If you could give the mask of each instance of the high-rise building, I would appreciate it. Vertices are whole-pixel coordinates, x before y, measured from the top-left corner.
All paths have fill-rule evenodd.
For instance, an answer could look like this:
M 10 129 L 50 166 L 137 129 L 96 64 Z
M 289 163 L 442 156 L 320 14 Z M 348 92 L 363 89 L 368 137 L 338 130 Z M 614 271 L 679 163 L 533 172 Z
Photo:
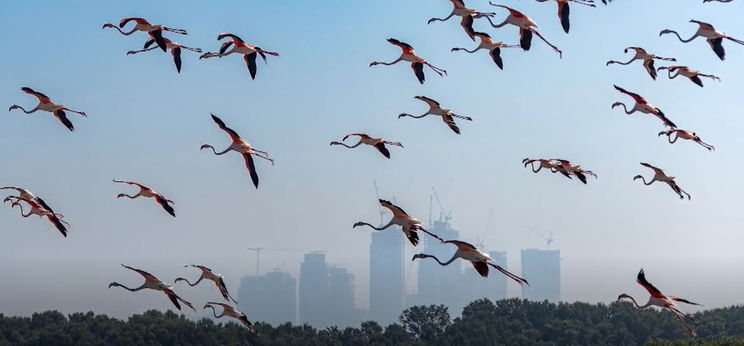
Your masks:
M 382 232 L 373 232 L 370 246 L 370 318 L 383 326 L 396 321 L 403 310 L 405 291 L 403 258 L 404 254 L 404 244 L 406 240 L 402 234 L 393 230 Z
M 328 314 L 324 313 L 329 304 L 327 291 L 328 287 L 328 267 L 325 260 L 325 253 L 305 253 L 303 262 L 301 266 L 299 278 L 299 324 L 308 323 L 317 327 L 323 327 L 330 326 Z
M 470 301 L 483 298 L 487 298 L 492 301 L 506 299 L 508 278 L 504 275 L 490 267 L 489 276 L 486 278 L 481 277 L 473 268 L 465 268 L 465 273 L 468 278 L 468 283 L 463 292 L 470 292 Z M 495 251 L 491 251 L 487 253 L 494 259 L 493 263 L 500 266 L 508 271 L 506 255 L 506 252 Z
M 354 275 L 348 272 L 346 268 L 331 266 L 328 270 L 327 304 L 322 312 L 326 315 L 330 325 L 337 326 L 341 328 L 358 324 L 360 322 L 360 317 L 354 303 L 355 298 L 354 291 Z
M 331 326 L 345 327 L 358 324 L 361 320 L 361 311 L 355 309 L 354 276 L 345 268 L 328 265 L 325 260 L 325 254 L 318 252 L 304 254 L 304 260 L 301 266 L 299 282 L 299 309 L 300 323 L 307 323 L 317 328 L 323 328 Z
M 248 312 L 252 320 L 265 321 L 275 326 L 282 323 L 289 322 L 296 323 L 296 298 L 297 294 L 296 287 L 296 281 L 290 274 L 276 270 L 261 276 L 248 275 L 242 278 L 238 292 L 239 310 Z
M 420 259 L 418 266 L 418 286 L 416 299 L 409 305 L 421 305 L 442 304 L 448 306 L 452 314 L 459 314 L 464 306 L 470 302 L 469 295 L 460 293 L 470 281 L 462 269 L 463 261 L 457 261 L 447 266 L 442 266 L 432 259 Z M 443 244 L 438 240 L 421 232 L 420 236 L 424 245 L 424 252 L 435 256 L 443 261 L 449 260 L 458 248 L 450 244 Z M 459 232 L 451 227 L 448 219 L 435 221 L 429 231 L 444 239 L 459 239 Z
M 522 297 L 529 300 L 541 301 L 546 300 L 556 303 L 560 301 L 561 295 L 560 250 L 555 250 L 526 249 L 521 251 L 522 276 L 531 284 L 522 288 Z

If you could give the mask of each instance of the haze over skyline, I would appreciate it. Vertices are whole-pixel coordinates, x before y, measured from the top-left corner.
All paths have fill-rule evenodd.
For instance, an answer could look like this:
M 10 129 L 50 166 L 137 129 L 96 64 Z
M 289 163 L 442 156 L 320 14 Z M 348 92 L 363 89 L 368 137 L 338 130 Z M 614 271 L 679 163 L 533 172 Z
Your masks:
M 684 45 L 671 36 L 657 37 L 662 28 L 675 29 L 687 38 L 698 28 L 687 20 L 701 19 L 738 38 L 744 37 L 740 16 L 744 3 L 708 4 L 685 0 L 682 7 L 663 1 L 615 1 L 609 6 L 573 6 L 571 34 L 563 34 L 553 4 L 519 2 L 511 4 L 541 24 L 541 33 L 563 50 L 563 60 L 539 40 L 530 51 L 503 50 L 505 70 L 498 70 L 486 53 L 449 52 L 452 47 L 476 47 L 461 30 L 458 19 L 426 25 L 428 18 L 446 16 L 452 8 L 448 1 L 385 1 L 374 2 L 230 1 L 218 4 L 174 1 L 110 3 L 81 1 L 6 3 L 0 15 L 0 39 L 6 48 L 2 61 L 0 105 L 34 105 L 36 100 L 18 89 L 27 85 L 60 103 L 87 112 L 88 118 L 70 115 L 77 129 L 71 134 L 48 114 L 5 113 L 2 123 L 0 185 L 25 187 L 41 196 L 73 225 L 66 240 L 42 219 L 23 219 L 5 203 L 0 210 L 0 276 L 0 311 L 7 315 L 29 315 L 40 310 L 89 311 L 123 317 L 152 308 L 172 308 L 160 293 L 128 293 L 105 287 L 111 281 L 139 285 L 141 277 L 118 266 L 122 263 L 144 269 L 170 283 L 177 276 L 197 277 L 183 264 L 204 264 L 223 274 L 230 290 L 235 291 L 243 275 L 254 273 L 255 257 L 246 247 L 277 247 L 327 251 L 327 262 L 349 268 L 356 278 L 358 307 L 367 308 L 369 229 L 351 229 L 355 221 L 379 222 L 379 208 L 371 181 L 377 180 L 382 198 L 393 200 L 417 219 L 428 222 L 430 188 L 435 186 L 464 242 L 482 236 L 491 208 L 495 209 L 485 249 L 507 251 L 510 270 L 519 274 L 519 250 L 545 245 L 525 224 L 554 235 L 563 258 L 563 300 L 610 303 L 621 293 L 646 295 L 634 278 L 641 267 L 658 288 L 715 307 L 742 303 L 744 258 L 740 196 L 744 122 L 737 112 L 744 108 L 744 47 L 726 43 L 727 61 L 721 62 L 702 39 Z M 175 41 L 209 51 L 218 51 L 217 34 L 226 30 L 279 55 L 259 62 L 257 77 L 252 81 L 239 56 L 198 61 L 198 54 L 183 51 L 183 72 L 176 74 L 170 55 L 157 51 L 127 57 L 126 51 L 140 48 L 147 38 L 142 32 L 125 37 L 100 25 L 133 15 L 189 31 L 188 36 L 166 35 Z M 639 61 L 629 66 L 605 66 L 606 60 L 628 60 L 622 49 L 635 45 L 723 79 L 700 88 L 684 79 L 650 78 Z M 613 89 L 613 83 L 640 94 L 659 107 L 683 129 L 693 130 L 717 149 L 711 153 L 689 141 L 671 144 L 655 135 L 664 128 L 649 115 L 627 115 L 610 105 L 631 100 Z M 277 166 L 256 160 L 261 186 L 254 190 L 239 155 L 214 156 L 198 149 L 205 142 L 224 149 L 230 141 L 212 122 L 208 113 L 216 114 L 257 148 L 270 152 Z M 449 72 L 443 79 L 430 72 L 422 87 L 406 65 L 367 67 L 372 60 L 393 61 L 401 51 L 385 41 L 390 36 L 411 44 L 422 57 Z M 524 157 L 563 157 L 599 174 L 586 185 L 547 173 L 534 174 L 519 164 Z M 399 113 L 421 114 L 427 107 L 415 95 L 426 95 L 475 121 L 459 123 L 463 135 L 455 135 L 437 119 L 396 119 Z M 114 179 L 134 180 L 150 186 L 175 201 L 175 220 L 149 200 L 116 200 L 116 195 L 133 189 L 110 181 Z M 392 148 L 390 161 L 367 147 L 351 150 L 327 145 L 354 131 L 404 143 L 405 148 Z M 637 163 L 648 162 L 666 169 L 693 198 L 680 202 L 666 186 L 644 186 L 631 178 L 651 172 Z M 278 267 L 297 277 L 302 253 L 261 253 L 262 272 Z M 176 285 L 175 291 L 196 303 L 215 298 L 213 287 Z M 511 45 L 518 42 L 516 28 L 493 29 L 484 21 L 476 21 L 475 28 Z M 469 0 L 469 7 L 496 12 L 499 21 L 507 14 L 482 0 Z M 406 244 L 406 279 L 412 279 L 410 255 L 422 250 Z M 510 282 L 509 293 L 514 296 L 519 288 Z

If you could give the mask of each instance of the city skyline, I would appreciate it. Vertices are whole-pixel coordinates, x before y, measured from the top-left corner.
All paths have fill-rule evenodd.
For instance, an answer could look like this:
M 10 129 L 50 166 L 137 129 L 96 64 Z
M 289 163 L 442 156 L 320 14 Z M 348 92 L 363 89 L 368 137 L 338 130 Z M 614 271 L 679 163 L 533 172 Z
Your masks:
M 317 328 L 322 328 L 334 325 L 340 327 L 353 326 L 362 321 L 373 320 L 381 324 L 396 323 L 403 310 L 414 305 L 446 305 L 453 316 L 457 316 L 465 305 L 480 298 L 487 298 L 493 301 L 507 298 L 507 277 L 495 271 L 487 279 L 477 275 L 468 263 L 460 260 L 445 268 L 431 261 L 420 262 L 416 269 L 418 291 L 408 295 L 405 289 L 403 261 L 405 239 L 397 232 L 377 232 L 372 234 L 369 250 L 370 276 L 370 304 L 365 310 L 356 295 L 364 289 L 355 284 L 355 274 L 342 267 L 326 262 L 326 253 L 322 251 L 313 251 L 303 254 L 303 262 L 299 264 L 301 281 L 297 281 L 291 274 L 275 269 L 261 275 L 247 275 L 242 277 L 239 292 L 241 310 L 251 311 L 254 319 L 266 321 L 275 325 L 289 322 L 302 324 L 307 323 Z M 456 237 L 460 233 L 449 224 L 450 217 L 444 217 L 442 212 L 439 220 L 433 220 L 431 230 L 443 236 Z M 554 295 L 539 286 L 546 280 L 535 280 L 538 292 L 530 294 L 523 298 L 540 301 L 546 299 L 556 303 L 560 300 L 560 288 Z M 425 237 L 425 252 L 441 257 L 450 256 L 450 246 Z M 490 251 L 495 264 L 509 270 L 505 252 Z M 552 250 L 527 249 L 522 251 L 522 260 L 525 261 L 525 251 L 535 254 L 556 252 Z M 560 286 L 560 266 L 557 274 L 549 272 L 548 282 L 553 279 Z M 534 264 L 545 260 L 538 258 L 530 260 L 528 255 L 527 260 Z

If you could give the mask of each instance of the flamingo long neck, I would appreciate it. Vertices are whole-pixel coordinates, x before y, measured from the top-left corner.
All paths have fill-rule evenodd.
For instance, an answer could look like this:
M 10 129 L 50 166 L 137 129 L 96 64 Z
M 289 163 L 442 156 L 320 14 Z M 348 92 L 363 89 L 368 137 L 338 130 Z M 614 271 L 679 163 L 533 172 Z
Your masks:
M 27 214 L 24 214 L 23 205 L 19 204 L 18 205 L 21 211 L 21 216 L 25 218 L 31 216 L 32 212 L 33 209 L 29 210 Z
M 110 26 L 115 29 L 123 35 L 127 36 L 130 35 L 136 31 L 136 28 L 134 28 L 130 31 L 129 32 L 125 32 L 122 30 L 117 26 L 113 25 L 114 26 Z
M 625 296 L 625 297 L 631 300 L 638 309 L 643 309 L 647 307 L 649 305 L 640 306 L 637 302 L 632 296 L 626 295 Z
M 533 161 L 531 164 L 532 170 L 534 173 L 538 173 L 542 168 L 542 165 L 539 165 L 537 169 L 535 169 L 535 164 Z
M 131 292 L 135 292 L 141 290 L 145 288 L 145 286 L 143 285 L 139 287 L 135 288 L 130 288 L 124 285 L 117 283 L 116 284 L 116 285 L 127 290 Z
M 389 62 L 377 62 L 378 64 L 387 65 L 393 65 L 403 60 L 402 57 L 399 57 L 399 58 L 393 61 L 388 63 Z
M 176 279 L 176 281 L 180 280 L 185 281 L 188 285 L 192 287 L 195 286 L 201 282 L 199 281 L 202 281 L 204 277 L 202 276 L 201 276 L 192 284 L 188 279 L 184 278 L 180 278 Z
M 637 59 L 634 56 L 632 59 L 627 62 L 624 63 L 619 61 L 614 61 L 614 63 L 622 65 L 628 65 Z
M 207 148 L 211 149 L 215 155 L 222 155 L 230 151 L 231 149 L 231 147 L 229 147 L 224 150 L 220 152 L 217 152 L 213 146 L 206 144 L 202 146 L 202 149 Z
M 439 21 L 446 21 L 455 15 L 455 13 L 456 5 L 455 7 L 453 3 L 454 10 L 453 8 L 453 10 L 447 17 L 443 18 L 433 18 L 428 22 Z
M 618 105 L 622 106 L 625 112 L 625 113 L 629 115 L 633 113 L 632 111 L 629 111 L 624 103 L 621 103 Z
M 392 219 L 389 223 L 379 228 L 373 226 L 368 224 L 371 227 L 376 230 L 381 231 L 386 229 L 393 225 L 393 221 Z
M 507 24 L 509 24 L 509 17 L 506 18 L 502 23 L 498 24 L 494 24 L 490 17 L 487 16 L 485 17 L 494 28 L 500 28 Z
M 24 113 L 29 114 L 36 112 L 39 108 L 38 106 L 32 109 L 27 111 L 27 110 L 20 106 L 17 107 L 22 110 Z
M 640 176 L 640 178 L 646 186 L 651 185 L 654 181 L 653 179 L 648 182 L 644 179 L 646 178 L 642 176 Z
M 219 318 L 225 315 L 224 311 L 219 315 L 216 314 L 216 309 L 211 305 L 207 305 L 208 307 L 212 309 L 214 317 L 217 318 Z
M 389 223 L 381 227 L 376 227 L 370 224 L 365 222 L 361 222 L 355 225 L 355 227 L 364 225 L 369 227 L 375 230 L 380 231 L 384 230 L 388 228 L 393 225 L 393 221 L 392 219 Z
M 670 30 L 669 33 L 674 34 L 681 42 L 686 43 L 690 42 L 695 39 L 698 35 L 697 33 L 695 34 L 690 38 L 686 40 L 681 37 L 676 31 Z
M 477 47 L 472 50 L 469 50 L 464 48 L 460 48 L 457 50 L 461 50 L 464 51 L 468 53 L 474 53 L 480 49 L 480 47 Z
M 442 266 L 446 266 L 450 264 L 456 260 L 459 257 L 457 252 L 447 262 L 441 262 L 436 256 L 432 255 L 426 255 L 427 258 L 431 258 L 433 259 Z
M 679 136 L 677 132 L 676 132 L 668 137 L 669 143 L 674 143 L 678 140 Z
M 347 148 L 355 148 L 362 144 L 362 140 L 360 139 L 355 145 L 351 146 L 346 144 L 342 142 L 339 142 L 339 144 Z
M 419 116 L 415 116 L 410 114 L 405 113 L 400 115 L 403 117 L 407 116 L 413 118 L 422 118 L 426 116 L 431 113 L 426 112 L 428 113 L 423 114 Z

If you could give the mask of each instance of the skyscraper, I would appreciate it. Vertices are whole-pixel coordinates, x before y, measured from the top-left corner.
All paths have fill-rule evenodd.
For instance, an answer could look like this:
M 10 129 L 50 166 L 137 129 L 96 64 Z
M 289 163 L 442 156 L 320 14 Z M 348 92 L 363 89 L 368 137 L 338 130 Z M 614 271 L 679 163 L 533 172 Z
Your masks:
M 463 262 L 458 260 L 447 266 L 442 266 L 432 259 L 423 259 L 419 261 L 418 276 L 418 291 L 415 302 L 410 302 L 416 305 L 443 304 L 449 307 L 451 313 L 456 314 L 460 313 L 462 308 L 469 302 L 470 295 L 460 293 L 466 284 L 470 282 L 462 269 Z M 439 241 L 421 232 L 420 236 L 424 245 L 424 252 L 435 256 L 443 261 L 449 260 L 458 248 L 450 244 L 443 244 Z M 459 239 L 459 232 L 451 227 L 448 217 L 434 222 L 430 230 L 433 233 L 444 239 Z
M 304 254 L 304 260 L 301 266 L 299 282 L 299 307 L 300 323 L 308 323 L 317 328 L 323 328 L 331 326 L 345 327 L 358 324 L 361 319 L 361 312 L 355 309 L 354 276 L 345 268 L 328 265 L 325 260 L 325 254 L 318 252 Z
M 299 280 L 299 323 L 309 323 L 314 326 L 319 327 L 324 327 L 329 326 L 328 314 L 324 313 L 328 306 L 328 269 L 325 260 L 325 253 L 305 253 L 303 262 L 301 266 Z
M 242 278 L 238 292 L 239 310 L 249 312 L 251 319 L 268 322 L 275 326 L 285 322 L 296 323 L 296 296 L 297 292 L 296 287 L 296 281 L 290 274 L 276 270 L 261 276 L 248 275 Z
M 348 272 L 347 268 L 332 266 L 328 268 L 328 283 L 327 296 L 328 302 L 323 311 L 327 316 L 330 325 L 341 327 L 356 325 L 360 322 L 360 317 L 354 303 L 355 298 L 354 291 L 354 275 Z
M 556 303 L 560 301 L 561 297 L 560 291 L 561 287 L 560 260 L 560 250 L 555 250 L 526 249 L 521 251 L 522 276 L 531 284 L 522 288 L 522 297 L 529 300 L 541 301 L 546 300 Z
M 404 252 L 404 238 L 402 234 L 393 230 L 382 232 L 373 232 L 370 246 L 370 318 L 376 321 L 382 325 L 386 325 L 397 320 L 404 307 L 404 297 L 405 293 L 403 256 Z

